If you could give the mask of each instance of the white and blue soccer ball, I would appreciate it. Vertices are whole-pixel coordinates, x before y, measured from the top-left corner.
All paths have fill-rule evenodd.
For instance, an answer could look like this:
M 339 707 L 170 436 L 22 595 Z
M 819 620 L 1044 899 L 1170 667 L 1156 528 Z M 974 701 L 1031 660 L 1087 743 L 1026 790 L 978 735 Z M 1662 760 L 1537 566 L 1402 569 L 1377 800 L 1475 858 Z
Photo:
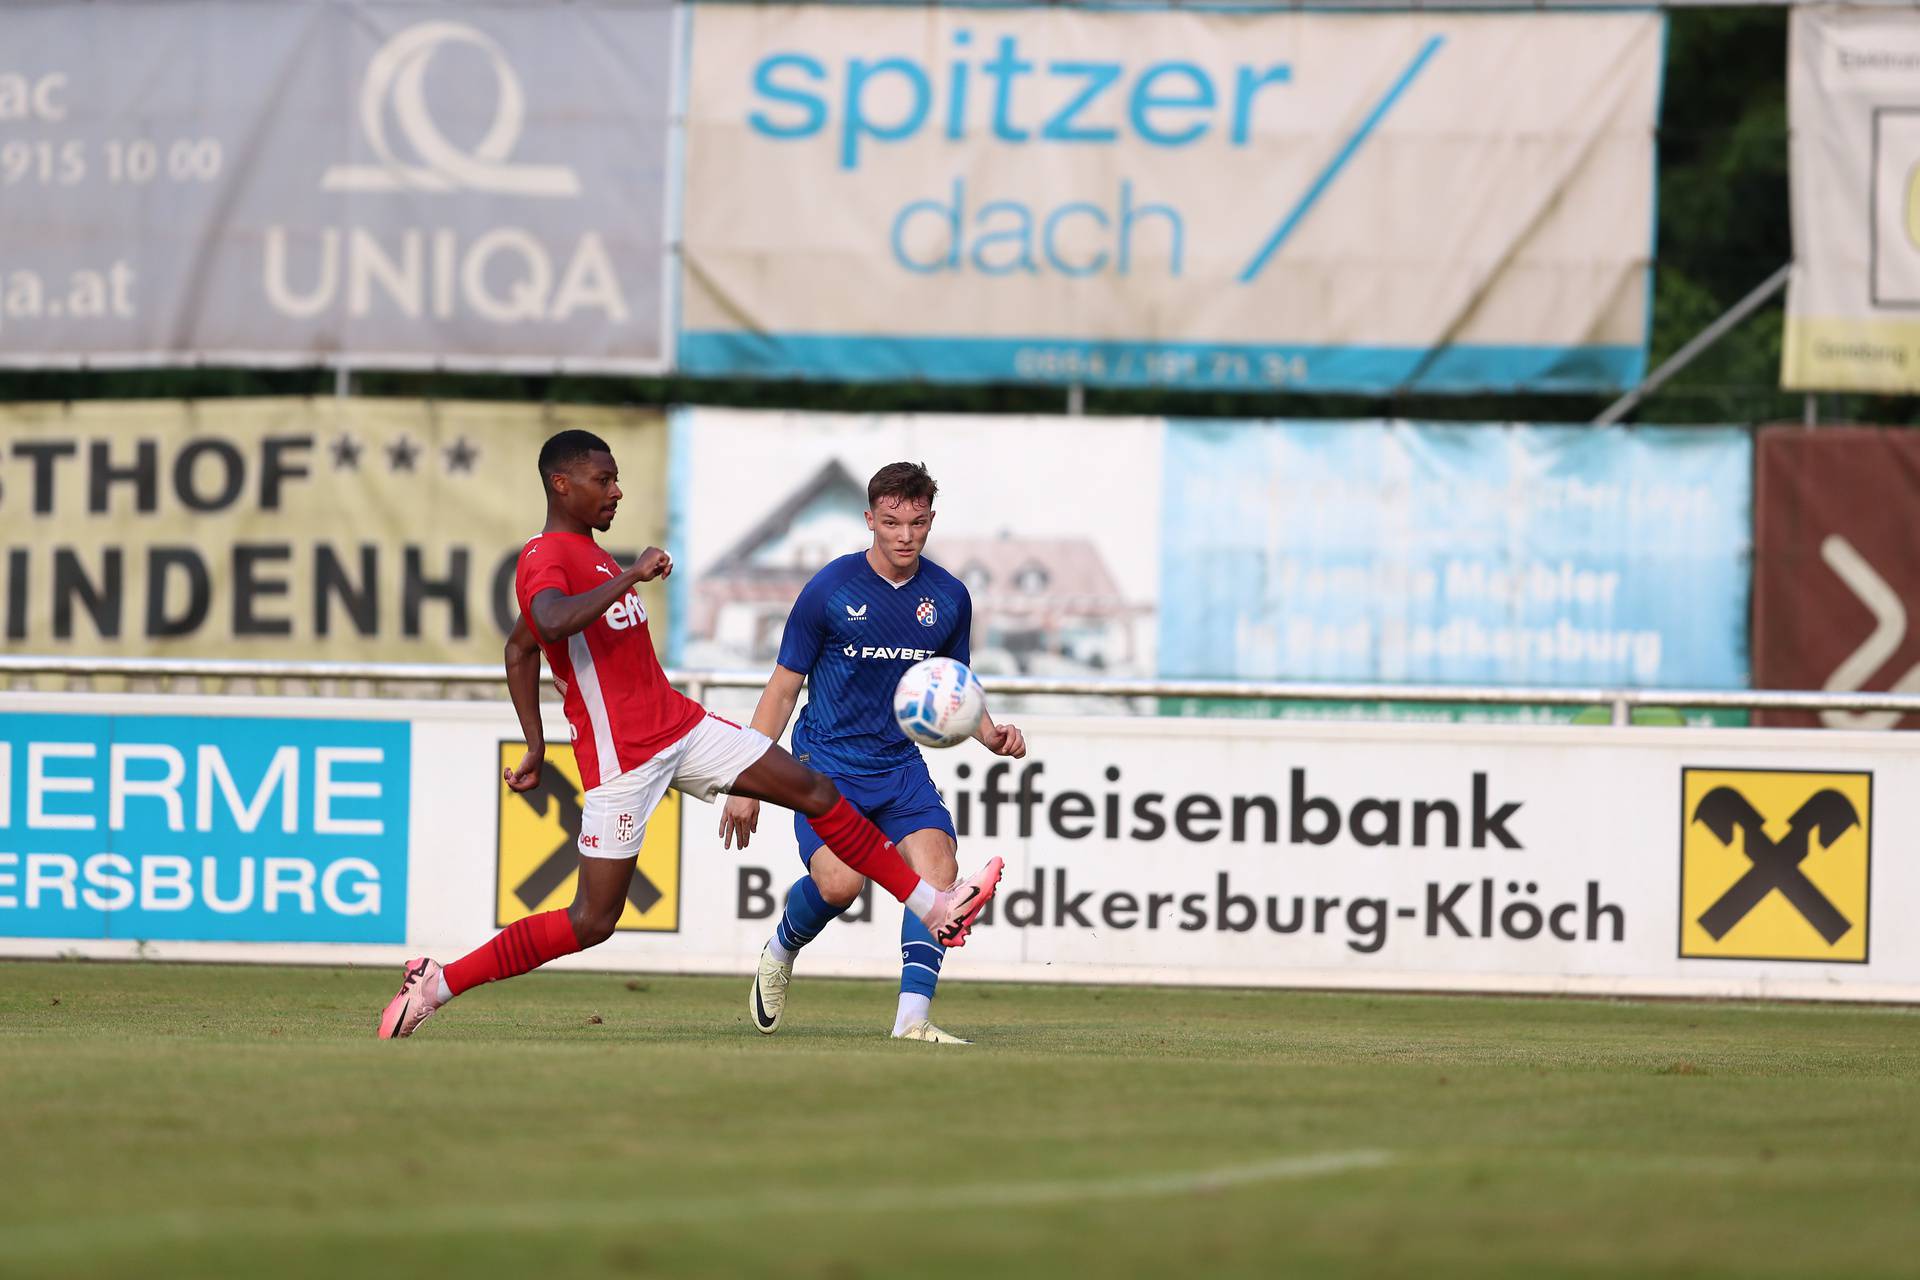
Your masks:
M 897 723 L 908 738 L 925 747 L 948 748 L 965 740 L 975 732 L 985 711 L 984 691 L 980 681 L 967 665 L 948 657 L 936 657 L 916 663 L 903 674 L 897 685 L 893 705 Z

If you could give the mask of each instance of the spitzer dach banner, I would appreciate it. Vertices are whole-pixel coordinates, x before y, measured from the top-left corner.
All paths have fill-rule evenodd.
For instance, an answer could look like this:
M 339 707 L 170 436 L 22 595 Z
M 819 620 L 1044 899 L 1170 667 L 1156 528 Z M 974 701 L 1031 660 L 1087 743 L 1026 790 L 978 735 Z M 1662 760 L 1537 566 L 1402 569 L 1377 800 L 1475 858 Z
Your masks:
M 1354 14 L 772 4 L 692 6 L 679 362 L 695 374 L 1365 391 L 1604 390 L 1633 385 L 1645 367 L 1653 218 L 1654 139 L 1665 21 L 1656 13 Z

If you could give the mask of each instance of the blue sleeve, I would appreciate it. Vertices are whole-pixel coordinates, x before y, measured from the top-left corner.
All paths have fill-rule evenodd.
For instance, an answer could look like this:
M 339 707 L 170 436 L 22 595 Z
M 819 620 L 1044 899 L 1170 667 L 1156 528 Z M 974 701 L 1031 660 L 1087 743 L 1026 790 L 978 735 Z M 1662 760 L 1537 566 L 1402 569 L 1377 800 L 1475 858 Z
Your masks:
M 825 606 L 832 587 L 825 572 L 815 575 L 801 592 L 787 618 L 777 658 L 778 665 L 804 675 L 810 673 L 818 658 L 826 635 Z
M 945 647 L 941 652 L 943 656 L 951 657 L 964 664 L 970 665 L 971 604 L 970 595 L 964 584 L 956 581 L 958 603 L 956 623 Z

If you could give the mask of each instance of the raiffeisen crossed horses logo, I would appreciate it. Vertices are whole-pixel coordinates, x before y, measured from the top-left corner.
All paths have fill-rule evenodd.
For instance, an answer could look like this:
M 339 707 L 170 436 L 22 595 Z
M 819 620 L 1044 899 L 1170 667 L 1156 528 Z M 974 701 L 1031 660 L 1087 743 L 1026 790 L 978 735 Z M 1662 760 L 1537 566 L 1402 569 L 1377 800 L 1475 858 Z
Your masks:
M 499 784 L 499 837 L 496 865 L 496 926 L 502 926 L 540 911 L 564 908 L 572 901 L 578 878 L 580 821 L 584 798 L 572 747 L 554 744 L 548 748 L 541 783 L 530 791 L 517 793 Z M 615 928 L 621 931 L 678 932 L 679 920 L 680 817 L 678 792 L 669 791 L 649 822 L 623 913 Z M 525 750 L 524 743 L 503 740 L 499 745 L 498 763 L 503 770 L 517 765 Z
M 1872 777 L 1870 773 L 1687 769 L 1682 774 L 1681 958 L 1772 959 L 1864 963 L 1868 958 Z

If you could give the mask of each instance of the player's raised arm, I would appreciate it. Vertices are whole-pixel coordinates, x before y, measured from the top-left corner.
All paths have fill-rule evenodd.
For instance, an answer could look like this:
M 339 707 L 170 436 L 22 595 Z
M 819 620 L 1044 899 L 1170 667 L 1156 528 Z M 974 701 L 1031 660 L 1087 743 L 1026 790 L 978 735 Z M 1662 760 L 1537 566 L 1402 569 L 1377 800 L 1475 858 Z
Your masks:
M 548 643 L 564 639 L 583 630 L 640 583 L 669 575 L 672 569 L 671 555 L 657 547 L 649 547 L 621 574 L 578 594 L 568 595 L 555 586 L 541 591 L 528 603 L 533 625 Z

